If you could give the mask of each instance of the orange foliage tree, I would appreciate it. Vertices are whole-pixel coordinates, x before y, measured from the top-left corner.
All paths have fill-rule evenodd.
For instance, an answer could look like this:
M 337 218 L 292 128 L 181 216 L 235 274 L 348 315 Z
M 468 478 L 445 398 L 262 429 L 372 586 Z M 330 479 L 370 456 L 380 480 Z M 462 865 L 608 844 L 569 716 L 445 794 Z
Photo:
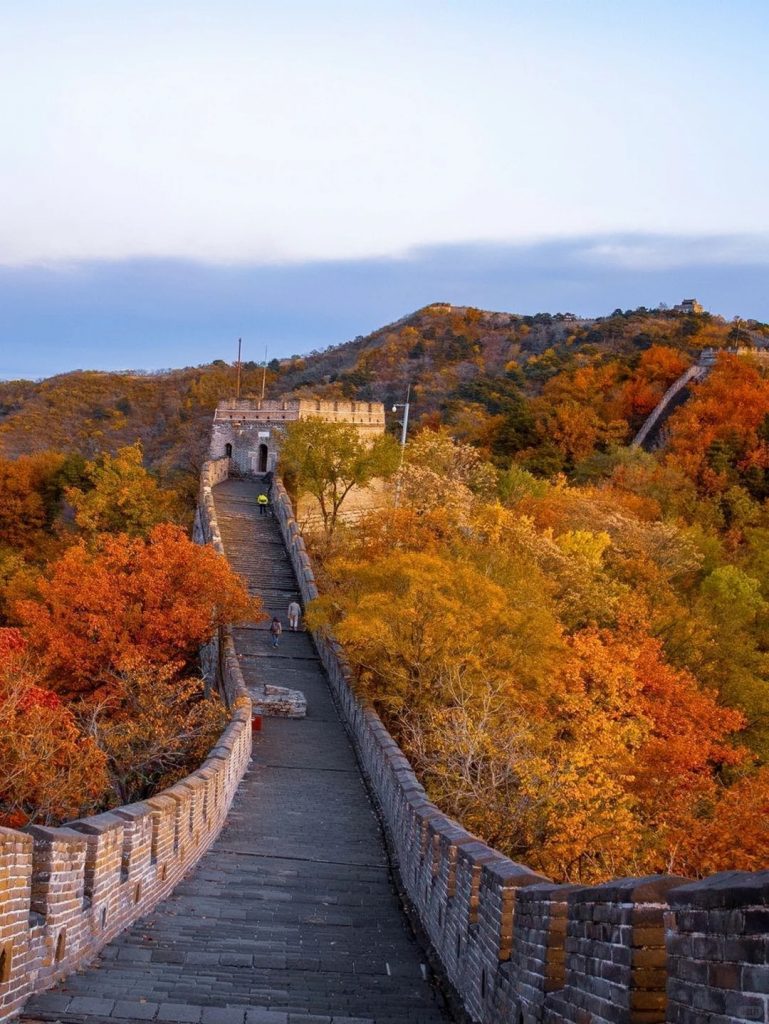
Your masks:
M 625 383 L 622 392 L 622 405 L 623 415 L 629 420 L 645 418 L 650 414 L 670 386 L 690 366 L 690 361 L 682 351 L 662 345 L 653 345 L 642 353 L 637 367 L 631 378 Z
M 226 713 L 219 699 L 205 699 L 202 680 L 177 673 L 172 666 L 144 666 L 120 672 L 113 681 L 108 694 L 80 705 L 81 714 L 96 742 L 106 756 L 114 803 L 127 803 L 144 798 L 162 788 L 172 784 L 202 762 L 225 726 Z
M 671 460 L 708 493 L 721 493 L 734 484 L 757 480 L 763 485 L 758 496 L 764 497 L 766 473 L 769 468 L 769 379 L 755 362 L 733 355 L 721 354 L 715 367 L 705 382 L 698 386 L 690 399 L 674 413 L 670 420 L 671 437 L 669 449 Z
M 544 496 L 528 498 L 530 512 L 540 503 L 544 526 L 492 503 L 480 504 L 455 522 L 449 507 L 420 513 L 407 506 L 388 516 L 374 515 L 349 534 L 346 556 L 327 559 L 323 576 L 326 593 L 307 612 L 311 625 L 331 626 L 348 651 L 360 690 L 373 700 L 409 756 L 432 798 L 448 813 L 512 857 L 561 880 L 592 882 L 616 875 L 675 870 L 697 875 L 705 847 L 722 819 L 739 815 L 724 779 L 753 772 L 753 758 L 741 744 L 747 721 L 740 711 L 721 705 L 716 691 L 703 688 L 691 673 L 666 661 L 661 641 L 650 635 L 648 596 L 668 592 L 671 580 L 696 569 L 699 559 L 673 526 L 633 517 L 634 495 L 621 495 L 617 505 L 600 492 L 550 488 Z M 751 856 L 769 852 L 759 833 L 750 843 Z M 719 869 L 736 864 L 722 842 Z
M 183 665 L 193 659 L 199 647 L 211 639 L 219 625 L 261 616 L 260 603 L 249 597 L 243 583 L 224 558 L 209 547 L 193 544 L 179 527 L 166 524 L 154 527 L 146 540 L 121 535 L 103 535 L 91 550 L 82 541 L 71 546 L 50 568 L 48 575 L 37 582 L 36 600 L 22 600 L 14 607 L 19 620 L 27 629 L 30 645 L 39 655 L 52 689 L 68 696 L 87 695 L 113 683 L 118 675 L 145 666 Z
M 683 857 L 680 838 L 692 830 L 718 799 L 720 770 L 748 764 L 748 752 L 731 742 L 745 724 L 740 712 L 721 706 L 713 694 L 701 689 L 691 674 L 665 663 L 659 642 L 644 634 L 636 624 L 623 624 L 619 631 L 588 629 L 574 634 L 568 641 L 570 656 L 552 691 L 550 714 L 555 714 L 556 738 L 543 755 L 552 769 L 550 789 L 533 794 L 546 813 L 533 832 L 540 837 L 530 852 L 541 869 L 560 878 L 595 881 L 616 874 L 673 871 L 697 873 L 696 857 Z
M 0 459 L 0 543 L 6 546 L 27 551 L 40 545 L 44 530 L 50 525 L 55 502 L 59 495 L 60 487 L 57 479 L 66 461 L 66 456 L 58 452 L 44 452 L 35 455 L 23 456 L 15 460 Z
M 22 634 L 17 629 L 0 629 L 0 824 L 17 828 L 31 821 L 49 824 L 87 812 L 103 797 L 108 785 L 105 756 L 92 739 L 80 729 L 72 712 L 57 695 L 39 685 L 33 659 L 29 657 Z

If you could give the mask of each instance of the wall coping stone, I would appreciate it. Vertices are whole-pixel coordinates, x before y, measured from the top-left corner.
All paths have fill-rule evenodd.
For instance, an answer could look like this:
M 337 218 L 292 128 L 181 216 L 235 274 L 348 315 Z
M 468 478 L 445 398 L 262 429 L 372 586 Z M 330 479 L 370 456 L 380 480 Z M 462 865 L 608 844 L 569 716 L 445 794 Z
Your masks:
M 571 897 L 573 903 L 596 902 L 627 902 L 654 903 L 667 901 L 668 892 L 690 881 L 681 876 L 659 875 L 652 875 L 641 877 L 631 877 L 614 880 L 588 887 L 578 887 Z
M 671 907 L 733 908 L 752 903 L 758 905 L 769 905 L 769 869 L 754 873 L 739 871 L 721 872 L 705 878 L 678 886 L 667 893 Z

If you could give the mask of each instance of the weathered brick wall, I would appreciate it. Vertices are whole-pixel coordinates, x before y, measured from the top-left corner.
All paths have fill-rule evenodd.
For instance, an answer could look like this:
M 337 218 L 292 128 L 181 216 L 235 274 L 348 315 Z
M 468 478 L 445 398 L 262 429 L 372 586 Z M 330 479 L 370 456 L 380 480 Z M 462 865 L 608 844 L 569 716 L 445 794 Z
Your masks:
M 219 687 L 228 708 L 232 708 L 237 700 L 243 697 L 249 699 L 238 661 L 231 628 L 226 626 L 219 630 L 217 637 L 201 651 L 201 660 L 205 676 L 210 685 Z M 193 530 L 193 538 L 197 543 L 210 544 L 221 556 L 226 557 L 222 539 L 216 516 L 213 487 L 227 479 L 229 473 L 230 461 L 227 457 L 205 462 L 202 470 L 197 508 Z
M 35 826 L 22 831 L 0 828 L 0 1021 L 18 1012 L 30 995 L 45 989 L 92 958 L 107 942 L 166 897 L 218 836 L 235 792 L 251 757 L 251 708 L 229 635 L 225 635 L 214 661 L 222 667 L 221 685 L 231 709 L 231 718 L 217 744 L 197 771 L 151 799 L 55 828 Z M 222 549 L 213 509 L 210 486 L 227 476 L 227 459 L 203 468 L 196 537 Z
M 769 1021 L 769 872 L 754 875 L 732 873 L 695 883 L 669 876 L 618 880 L 596 887 L 557 886 L 525 866 L 514 863 L 473 836 L 431 804 L 410 765 L 374 710 L 355 697 L 350 668 L 337 641 L 316 631 L 314 639 L 341 712 L 379 807 L 401 881 L 441 967 L 471 1020 L 485 1024 L 653 1024 L 732 1024 L 737 1021 Z M 291 504 L 280 481 L 274 485 L 274 505 L 305 603 L 318 596 L 315 577 Z
M 666 1015 L 666 957 L 664 923 L 668 892 L 687 881 L 673 876 L 651 876 L 646 878 L 617 880 L 593 887 L 580 888 L 568 895 L 564 986 L 545 1001 L 544 1020 L 579 1024 L 586 1020 L 619 1024 L 623 1021 L 662 1022 Z
M 769 1015 L 769 870 L 758 873 L 725 872 L 679 888 L 669 894 L 670 909 L 667 914 L 669 965 L 668 998 L 668 1019 L 675 1024 L 698 1024 L 707 1020 L 716 1024 L 730 1024 L 735 1021 L 768 1021 Z

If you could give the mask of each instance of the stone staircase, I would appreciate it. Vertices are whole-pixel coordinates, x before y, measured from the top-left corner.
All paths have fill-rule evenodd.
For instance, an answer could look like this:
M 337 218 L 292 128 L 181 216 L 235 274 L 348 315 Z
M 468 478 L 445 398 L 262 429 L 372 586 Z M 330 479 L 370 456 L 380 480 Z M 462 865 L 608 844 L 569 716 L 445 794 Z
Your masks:
M 242 671 L 256 714 L 301 718 L 306 714 L 306 700 L 301 690 L 292 688 L 293 678 L 289 662 L 300 657 L 300 651 L 311 657 L 314 653 L 308 636 L 297 634 L 291 637 L 291 657 L 286 656 L 288 636 L 284 631 L 277 652 L 271 647 L 269 633 L 270 620 L 276 615 L 287 631 L 287 607 L 292 600 L 301 601 L 294 573 L 285 551 L 277 522 L 270 513 L 260 514 L 255 497 L 264 490 L 252 481 L 240 481 L 232 479 L 220 484 L 216 490 L 217 519 L 229 561 L 246 582 L 250 593 L 261 598 L 268 618 L 259 623 L 236 628 L 234 634 Z

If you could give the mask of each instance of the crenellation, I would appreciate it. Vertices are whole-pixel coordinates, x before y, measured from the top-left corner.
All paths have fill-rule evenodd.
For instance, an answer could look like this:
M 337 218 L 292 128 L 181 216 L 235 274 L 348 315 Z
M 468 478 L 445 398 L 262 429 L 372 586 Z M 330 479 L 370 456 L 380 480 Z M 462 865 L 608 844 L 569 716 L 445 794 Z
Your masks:
M 150 808 L 146 801 L 114 810 L 115 815 L 124 820 L 121 864 L 121 882 L 130 882 L 136 877 L 141 877 L 151 862 L 152 841 L 153 829 Z
M 96 908 L 101 906 L 121 880 L 121 869 L 124 821 L 117 815 L 110 813 L 100 815 L 72 822 L 69 827 L 76 832 L 82 832 L 85 837 L 84 889 L 83 894 L 84 904 Z

